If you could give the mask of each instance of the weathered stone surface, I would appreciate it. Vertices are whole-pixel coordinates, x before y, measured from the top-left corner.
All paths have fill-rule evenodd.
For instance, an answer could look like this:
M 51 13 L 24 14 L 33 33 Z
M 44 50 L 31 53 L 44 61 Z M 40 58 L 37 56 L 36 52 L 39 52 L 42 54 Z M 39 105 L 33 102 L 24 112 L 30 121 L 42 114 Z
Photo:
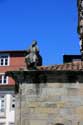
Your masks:
M 82 125 L 83 121 L 83 99 L 82 92 L 83 86 L 82 83 L 80 87 L 80 85 L 76 85 L 76 83 L 74 83 L 71 87 L 71 84 L 63 83 L 48 83 L 45 85 L 41 84 L 39 90 L 40 90 L 39 93 L 36 93 L 36 89 L 35 84 L 31 84 L 23 83 L 25 84 L 20 84 L 20 88 L 19 92 L 16 96 L 17 101 L 16 106 L 16 125 L 54 125 L 57 123 L 62 123 L 65 125 Z

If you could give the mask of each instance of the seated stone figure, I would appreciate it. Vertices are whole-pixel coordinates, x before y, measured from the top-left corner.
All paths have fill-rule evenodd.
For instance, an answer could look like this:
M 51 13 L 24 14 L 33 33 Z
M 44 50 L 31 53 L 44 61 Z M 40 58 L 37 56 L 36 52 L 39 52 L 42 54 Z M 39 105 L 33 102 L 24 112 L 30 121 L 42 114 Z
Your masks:
M 41 66 L 42 64 L 42 59 L 39 53 L 39 49 L 37 45 L 37 41 L 34 40 L 32 43 L 31 47 L 27 50 L 27 55 L 25 56 L 25 60 L 27 67 L 27 69 L 36 69 L 37 66 Z

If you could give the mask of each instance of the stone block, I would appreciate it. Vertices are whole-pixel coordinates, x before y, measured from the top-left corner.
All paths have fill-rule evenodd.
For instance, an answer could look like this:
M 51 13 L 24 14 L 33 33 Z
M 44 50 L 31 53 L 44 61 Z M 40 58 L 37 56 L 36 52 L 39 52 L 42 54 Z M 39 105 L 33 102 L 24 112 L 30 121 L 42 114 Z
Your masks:
M 47 121 L 41 120 L 31 120 L 30 123 L 30 125 L 47 125 L 46 122 Z

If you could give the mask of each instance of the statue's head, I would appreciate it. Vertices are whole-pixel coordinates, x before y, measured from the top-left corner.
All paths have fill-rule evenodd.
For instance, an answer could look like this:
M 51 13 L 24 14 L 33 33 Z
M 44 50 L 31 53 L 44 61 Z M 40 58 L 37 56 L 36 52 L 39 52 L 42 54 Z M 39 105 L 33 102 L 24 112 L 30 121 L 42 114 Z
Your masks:
M 37 41 L 35 40 L 32 41 L 32 46 L 37 45 Z

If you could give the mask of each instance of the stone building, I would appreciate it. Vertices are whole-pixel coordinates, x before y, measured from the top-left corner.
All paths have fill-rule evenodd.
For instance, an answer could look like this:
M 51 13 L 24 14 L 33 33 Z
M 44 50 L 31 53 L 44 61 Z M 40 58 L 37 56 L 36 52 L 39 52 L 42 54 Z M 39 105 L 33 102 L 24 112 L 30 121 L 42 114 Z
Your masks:
M 8 72 L 8 76 L 12 77 L 16 82 L 16 86 L 15 90 L 16 94 L 16 114 L 15 125 L 61 125 L 83 125 L 83 62 L 79 60 L 72 60 L 71 62 L 58 65 L 46 66 L 41 66 L 37 67 L 37 70 L 27 70 L 26 68 L 18 70 L 19 71 L 12 71 Z
M 21 51 L 17 50 L 9 50 L 7 51 L 0 51 L 0 125 L 14 125 L 15 121 L 15 93 L 14 88 L 15 90 L 15 84 L 14 80 L 5 75 L 5 72 L 14 70 L 18 70 L 20 67 L 25 66 L 24 59 L 25 51 L 21 50 L 23 51 L 19 50 Z

